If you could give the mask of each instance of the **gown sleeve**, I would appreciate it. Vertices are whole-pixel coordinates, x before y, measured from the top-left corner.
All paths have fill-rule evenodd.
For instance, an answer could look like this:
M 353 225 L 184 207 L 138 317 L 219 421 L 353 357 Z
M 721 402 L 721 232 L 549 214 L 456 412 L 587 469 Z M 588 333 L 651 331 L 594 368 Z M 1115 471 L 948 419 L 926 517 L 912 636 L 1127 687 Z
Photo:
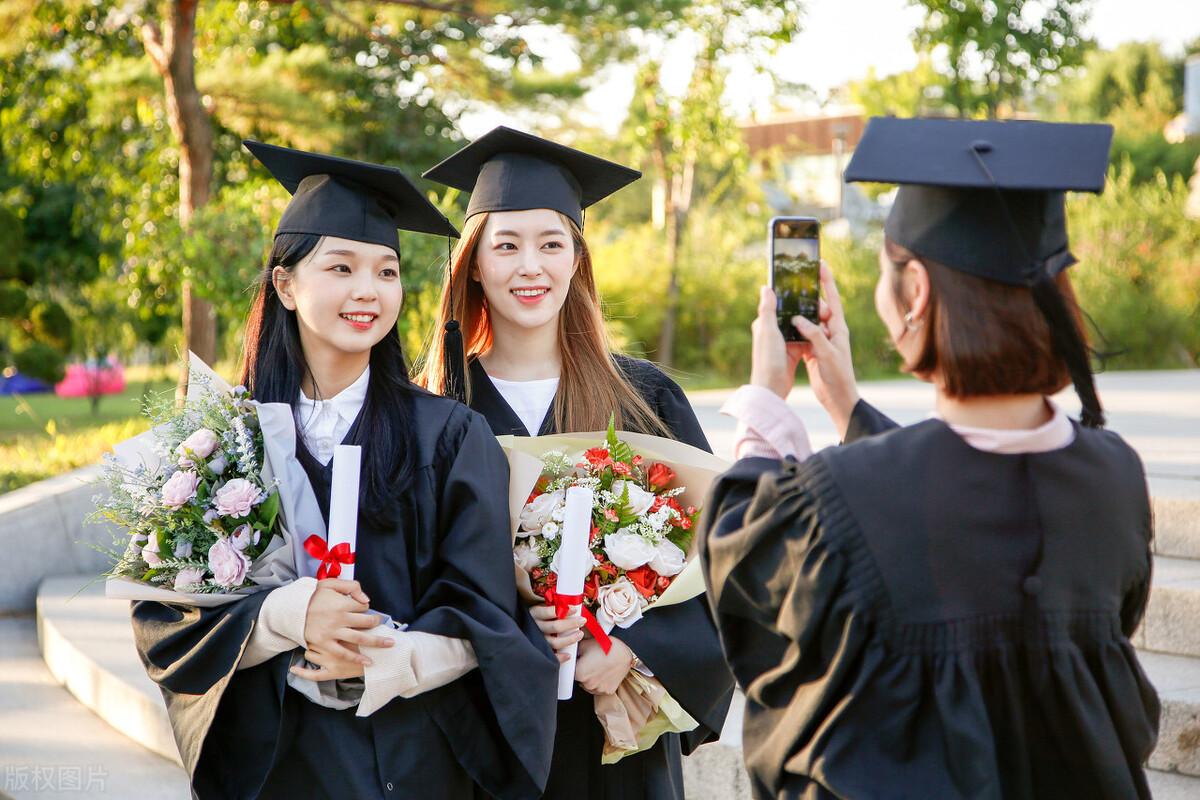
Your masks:
M 897 423 L 876 409 L 864 400 L 860 399 L 854 407 L 843 443 L 846 444 L 896 428 L 900 427 Z
M 747 699 L 743 746 L 746 762 L 756 782 L 769 775 L 766 784 L 753 786 L 755 796 L 776 796 L 781 790 L 785 766 L 816 705 L 837 695 L 823 688 L 837 686 L 839 665 L 853 662 L 867 641 L 866 633 L 853 622 L 853 599 L 862 589 L 851 585 L 849 557 L 830 543 L 829 526 L 840 529 L 843 511 L 826 512 L 820 494 L 812 490 L 811 476 L 820 466 L 818 457 L 802 463 L 760 458 L 742 459 L 718 480 L 710 494 L 698 531 L 701 562 L 724 653 Z
M 1143 533 L 1145 541 L 1144 560 L 1139 571 L 1139 575 L 1125 593 L 1123 598 L 1120 613 L 1121 627 L 1123 634 L 1130 639 L 1142 622 L 1149 598 L 1153 566 L 1153 520 L 1147 502 L 1147 513 L 1143 519 Z
M 135 602 L 131 608 L 136 648 L 149 676 L 161 689 L 181 757 L 198 797 L 235 796 L 228 793 L 234 786 L 239 794 L 262 784 L 273 762 L 268 757 L 278 741 L 288 656 L 282 653 L 253 668 L 237 670 L 262 606 L 270 591 L 263 591 L 217 608 L 202 608 L 146 601 Z M 220 762 L 221 769 L 196 769 L 202 757 Z M 228 696 L 253 699 L 253 706 L 240 702 L 222 702 Z M 210 781 L 219 781 L 221 786 L 207 786 Z
M 531 617 L 519 605 L 512 560 L 507 501 L 508 460 L 483 417 L 459 407 L 469 415 L 462 438 L 445 436 L 439 449 L 449 464 L 437 503 L 437 574 L 419 599 L 408 629 L 466 640 L 474 651 L 488 704 L 495 722 L 475 720 L 462 709 L 446 708 L 440 703 L 433 710 L 450 738 L 458 737 L 457 752 L 479 752 L 478 740 L 491 734 L 482 726 L 498 724 L 501 743 L 506 743 L 531 781 L 542 787 L 548 774 L 553 747 L 557 684 L 557 663 Z M 500 784 L 511 786 L 516 779 L 500 778 Z

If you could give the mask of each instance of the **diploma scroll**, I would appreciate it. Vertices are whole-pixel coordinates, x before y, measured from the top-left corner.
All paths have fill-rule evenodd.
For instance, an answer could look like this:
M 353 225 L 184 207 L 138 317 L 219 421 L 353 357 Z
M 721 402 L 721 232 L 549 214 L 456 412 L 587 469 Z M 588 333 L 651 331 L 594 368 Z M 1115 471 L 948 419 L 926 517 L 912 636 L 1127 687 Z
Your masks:
M 327 544 L 330 551 L 343 543 L 347 544 L 351 554 L 356 553 L 356 545 L 361 459 L 361 447 L 353 445 L 339 445 L 334 449 Z M 342 562 L 339 579 L 354 580 L 354 564 Z
M 592 556 L 588 545 L 591 531 L 593 500 L 593 491 L 582 487 L 572 487 L 567 490 L 562 531 L 562 540 L 558 556 L 560 566 L 555 589 L 559 595 L 576 596 L 583 594 L 585 580 L 592 567 Z M 559 666 L 558 700 L 564 700 L 572 698 L 573 691 L 578 644 L 573 644 L 565 651 L 570 659 Z M 570 608 L 570 617 L 580 616 L 580 606 L 575 605 Z

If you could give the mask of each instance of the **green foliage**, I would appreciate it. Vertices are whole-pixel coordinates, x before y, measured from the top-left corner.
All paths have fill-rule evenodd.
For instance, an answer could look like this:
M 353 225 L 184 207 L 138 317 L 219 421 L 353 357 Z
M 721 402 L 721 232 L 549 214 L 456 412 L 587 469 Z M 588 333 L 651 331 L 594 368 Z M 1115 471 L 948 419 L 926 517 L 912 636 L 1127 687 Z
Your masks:
M 1094 321 L 1101 336 L 1092 342 L 1097 349 L 1116 352 L 1107 362 L 1113 368 L 1195 367 L 1200 361 L 1200 269 L 1196 246 L 1200 239 L 1200 221 L 1186 217 L 1184 211 L 1188 190 L 1181 178 L 1136 183 L 1129 164 L 1110 173 L 1110 182 L 1103 195 L 1074 198 L 1068 205 L 1072 250 L 1081 262 L 1070 271 L 1080 303 Z
M 54 384 L 62 380 L 65 374 L 65 359 L 62 353 L 50 345 L 41 342 L 33 341 L 23 346 L 13 354 L 13 362 L 17 369 L 23 374 L 50 384 Z
M 30 313 L 30 332 L 34 338 L 56 348 L 64 353 L 68 351 L 71 345 L 72 322 L 63 306 L 53 301 L 42 301 L 33 306 Z
M 861 106 L 866 116 L 924 116 L 942 114 L 948 109 L 946 95 L 948 80 L 937 72 L 928 56 L 923 56 L 916 67 L 910 70 L 881 77 L 876 74 L 874 67 L 869 67 L 866 77 L 851 83 L 849 87 L 849 97 L 852 102 Z
M 994 118 L 1002 105 L 1014 110 L 1027 91 L 1044 84 L 1061 70 L 1079 64 L 1087 44 L 1080 31 L 1086 19 L 1089 0 L 909 0 L 910 4 L 925 9 L 926 16 L 914 35 L 914 42 L 922 52 L 945 55 L 941 70 L 947 80 L 947 103 L 965 117 L 984 115 Z
M 18 318 L 23 316 L 27 308 L 28 294 L 25 286 L 16 281 L 2 281 L 0 285 L 0 318 Z

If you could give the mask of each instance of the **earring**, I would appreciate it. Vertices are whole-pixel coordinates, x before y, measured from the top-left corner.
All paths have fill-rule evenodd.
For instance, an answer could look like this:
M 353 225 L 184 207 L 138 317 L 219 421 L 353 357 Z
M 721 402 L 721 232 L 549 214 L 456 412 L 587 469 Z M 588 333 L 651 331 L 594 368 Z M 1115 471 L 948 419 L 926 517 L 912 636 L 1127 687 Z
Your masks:
M 905 327 L 910 331 L 915 331 L 920 330 L 923 325 L 923 321 L 916 319 L 913 312 L 909 311 L 904 316 Z

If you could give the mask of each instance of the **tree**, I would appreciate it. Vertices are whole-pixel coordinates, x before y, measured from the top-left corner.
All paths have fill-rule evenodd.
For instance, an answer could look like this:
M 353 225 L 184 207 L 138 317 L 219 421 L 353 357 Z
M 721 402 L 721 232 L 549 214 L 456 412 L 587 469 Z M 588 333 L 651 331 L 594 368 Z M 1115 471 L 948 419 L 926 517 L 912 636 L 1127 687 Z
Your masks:
M 699 170 L 707 170 L 718 193 L 731 184 L 721 179 L 731 172 L 744 173 L 748 163 L 740 131 L 723 106 L 726 84 L 722 58 L 730 54 L 753 55 L 765 61 L 776 45 L 789 39 L 799 26 L 800 5 L 795 2 L 761 2 L 757 0 L 705 0 L 694 4 L 683 16 L 683 23 L 697 43 L 695 61 L 686 92 L 682 97 L 670 97 L 663 91 L 661 80 L 662 62 L 651 60 L 642 66 L 624 137 L 632 157 L 647 164 L 653 180 L 653 222 L 666 238 L 667 287 L 663 315 L 655 358 L 669 368 L 674 363 L 680 298 L 680 268 Z
M 962 118 L 983 115 L 995 119 L 1003 106 L 1013 113 L 1029 92 L 1062 70 L 1079 64 L 1089 44 L 1081 32 L 1091 0 L 910 0 L 910 4 L 924 8 L 927 15 L 912 37 L 919 50 L 932 55 L 948 81 L 947 102 Z
M 881 77 L 876 74 L 874 67 L 869 67 L 866 77 L 851 83 L 849 87 L 849 97 L 851 102 L 861 106 L 866 116 L 926 116 L 943 114 L 947 107 L 947 80 L 936 71 L 930 58 L 926 55 L 920 59 L 917 66 L 910 70 Z

